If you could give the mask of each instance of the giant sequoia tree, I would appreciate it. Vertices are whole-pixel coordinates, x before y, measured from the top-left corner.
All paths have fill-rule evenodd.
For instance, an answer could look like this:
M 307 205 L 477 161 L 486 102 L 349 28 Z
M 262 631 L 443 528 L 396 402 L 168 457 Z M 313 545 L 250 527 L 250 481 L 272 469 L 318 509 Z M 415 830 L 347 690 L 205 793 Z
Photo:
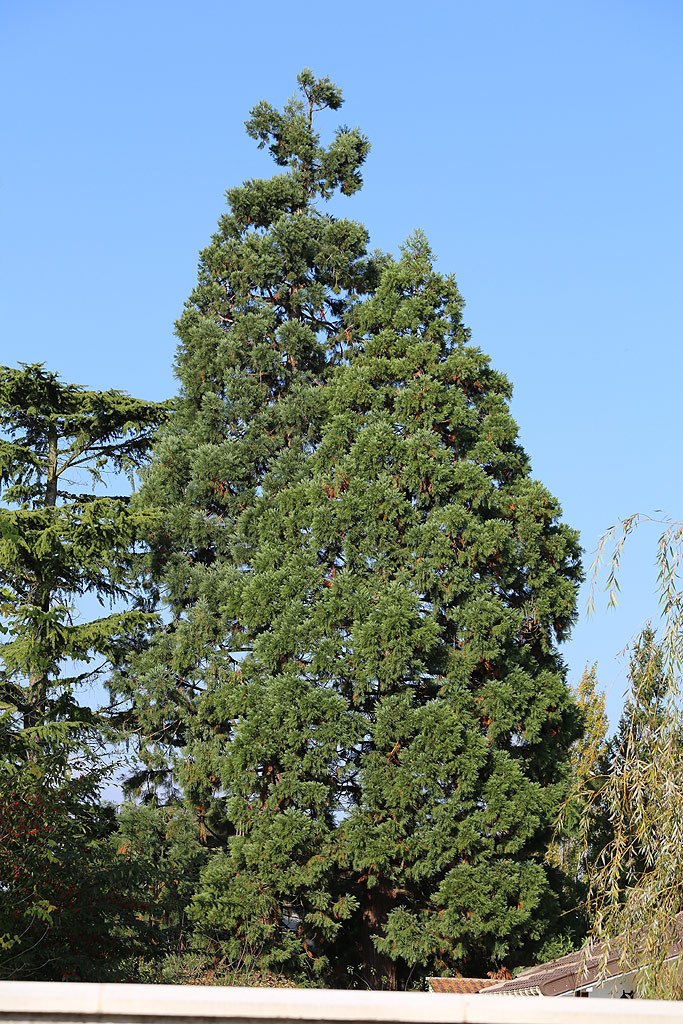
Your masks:
M 268 471 L 285 483 L 296 478 L 319 439 L 323 413 L 323 385 L 345 342 L 343 316 L 351 299 L 368 290 L 377 274 L 366 254 L 367 233 L 360 224 L 330 216 L 320 205 L 337 191 L 349 196 L 361 186 L 360 168 L 370 147 L 359 131 L 340 128 L 329 146 L 322 146 L 314 123 L 316 112 L 341 106 L 341 93 L 334 85 L 305 71 L 299 77 L 301 98 L 293 98 L 280 113 L 264 102 L 255 107 L 246 129 L 262 148 L 267 146 L 282 171 L 269 180 L 251 180 L 227 192 L 229 208 L 200 259 L 198 283 L 177 325 L 178 345 L 176 371 L 181 384 L 174 420 L 159 442 L 143 491 L 143 500 L 163 510 L 163 523 L 151 544 L 154 571 L 166 594 L 172 620 L 146 654 L 117 680 L 118 689 L 133 696 L 148 739 L 144 754 L 152 783 L 164 773 L 165 753 L 189 743 L 182 781 L 188 793 L 202 796 L 202 825 L 221 843 L 230 830 L 225 824 L 224 801 L 206 794 L 212 748 L 222 741 L 196 712 L 223 672 L 237 667 L 252 638 L 244 633 L 231 596 L 238 580 L 252 565 L 253 541 L 240 525 L 250 514 Z
M 250 182 L 228 194 L 232 210 L 200 263 L 200 282 L 179 324 L 180 412 L 159 446 L 145 494 L 165 507 L 165 527 L 152 549 L 172 619 L 131 674 L 150 742 L 145 753 L 152 773 L 164 747 L 183 747 L 175 769 L 214 849 L 191 910 L 198 932 L 237 960 L 252 957 L 262 966 L 342 978 L 359 972 L 367 983 L 397 985 L 426 970 L 481 970 L 528 956 L 553 916 L 555 899 L 543 859 L 564 779 L 563 763 L 579 728 L 557 647 L 573 620 L 580 567 L 576 534 L 561 523 L 557 501 L 533 479 L 508 408 L 510 385 L 469 342 L 455 281 L 435 273 L 425 238 L 415 235 L 398 262 L 367 263 L 363 228 L 325 216 L 315 205 L 336 187 L 353 192 L 367 145 L 359 133 L 343 130 L 329 149 L 321 149 L 311 118 L 314 107 L 340 105 L 339 92 L 305 73 L 300 80 L 306 103 L 291 102 L 282 115 L 261 104 L 246 127 L 290 170 L 268 182 Z

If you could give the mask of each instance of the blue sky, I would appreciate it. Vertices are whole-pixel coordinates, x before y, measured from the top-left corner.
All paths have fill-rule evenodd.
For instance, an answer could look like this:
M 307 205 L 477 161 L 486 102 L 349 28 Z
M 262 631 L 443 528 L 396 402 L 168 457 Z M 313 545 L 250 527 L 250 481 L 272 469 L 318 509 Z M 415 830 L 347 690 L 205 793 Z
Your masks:
M 456 273 L 474 340 L 515 383 L 514 411 L 535 475 L 560 498 L 568 522 L 580 530 L 588 561 L 601 533 L 623 515 L 662 509 L 674 518 L 683 517 L 679 449 L 683 251 L 682 6 L 673 0 L 565 2 L 478 0 L 326 4 L 157 0 L 102 2 L 7 0 L 0 15 L 0 82 L 4 96 L 0 274 L 1 362 L 42 361 L 71 381 L 158 399 L 174 394 L 172 326 L 195 279 L 197 257 L 224 208 L 224 189 L 250 176 L 270 176 L 272 165 L 242 130 L 250 107 L 262 97 L 279 106 L 294 90 L 296 72 L 306 65 L 342 85 L 346 100 L 340 119 L 365 131 L 373 142 L 362 191 L 337 209 L 365 223 L 377 248 L 394 251 L 416 226 L 425 229 L 443 271 Z M 564 651 L 572 682 L 594 660 L 614 718 L 625 686 L 623 650 L 633 632 L 655 611 L 654 530 L 636 536 L 625 559 L 620 610 L 607 614 L 601 601 L 591 622 L 583 615 Z

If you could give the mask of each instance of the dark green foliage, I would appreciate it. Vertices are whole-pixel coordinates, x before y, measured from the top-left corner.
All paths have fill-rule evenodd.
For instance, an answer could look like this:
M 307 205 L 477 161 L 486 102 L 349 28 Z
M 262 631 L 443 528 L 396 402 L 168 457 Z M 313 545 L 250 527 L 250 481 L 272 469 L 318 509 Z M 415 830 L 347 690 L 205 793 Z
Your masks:
M 145 948 L 139 920 L 140 904 L 126 868 L 117 857 L 110 838 L 115 826 L 115 814 L 99 805 L 98 794 L 100 775 L 88 760 L 71 757 L 68 766 L 43 753 L 40 759 L 40 779 L 35 778 L 34 762 L 10 773 L 4 764 L 0 775 L 0 977 L 6 979 L 51 980 L 119 980 L 132 951 Z M 70 773 L 82 771 L 83 775 L 70 778 Z
M 281 115 L 264 103 L 254 110 L 247 129 L 288 171 L 228 192 L 230 210 L 200 261 L 199 282 L 178 325 L 181 392 L 176 415 L 157 446 L 142 498 L 164 512 L 151 546 L 154 573 L 168 600 L 170 620 L 116 684 L 134 700 L 143 731 L 149 783 L 162 776 L 169 755 L 211 852 L 192 903 L 196 940 L 230 961 L 294 976 L 397 986 L 442 969 L 478 972 L 531 957 L 557 913 L 557 894 L 543 859 L 566 780 L 564 764 L 580 723 L 556 647 L 573 622 L 580 567 L 576 534 L 561 523 L 558 502 L 533 479 L 508 408 L 511 386 L 469 342 L 456 283 L 435 273 L 424 237 L 414 236 L 399 262 L 366 260 L 364 229 L 323 215 L 315 204 L 335 189 L 354 192 L 367 144 L 357 132 L 343 132 L 324 150 L 312 126 L 313 108 L 340 105 L 339 92 L 305 73 L 299 78 L 305 102 L 292 101 Z
M 142 609 L 118 611 L 90 622 L 75 622 L 71 600 L 93 593 L 101 602 L 129 598 L 135 560 L 134 545 L 150 516 L 130 513 L 127 498 L 77 492 L 77 482 L 90 475 L 93 484 L 101 483 L 104 469 L 134 473 L 145 460 L 155 430 L 168 413 L 165 407 L 135 400 L 119 392 L 92 392 L 61 382 L 57 376 L 36 365 L 0 369 L 0 470 L 4 484 L 0 549 L 0 610 L 5 638 L 1 648 L 0 695 L 4 711 L 21 715 L 27 729 L 53 720 L 81 722 L 88 713 L 72 704 L 74 687 L 95 675 L 93 669 L 75 678 L 62 673 L 65 661 L 85 661 L 97 655 L 116 663 L 134 635 L 145 629 L 150 618 Z
M 250 802 L 254 809 L 238 822 L 246 834 L 230 846 L 233 856 L 251 844 L 261 852 L 247 872 L 287 915 L 286 898 L 306 885 L 277 887 L 265 837 L 296 813 L 319 824 L 303 870 L 333 854 L 336 866 L 327 888 L 353 912 L 333 956 L 393 985 L 406 978 L 401 963 L 429 970 L 481 970 L 526 956 L 552 919 L 554 900 L 543 859 L 563 781 L 562 763 L 579 726 L 555 644 L 572 622 L 579 569 L 576 535 L 558 522 L 559 505 L 530 475 L 507 406 L 510 386 L 467 341 L 456 286 L 433 271 L 427 244 L 416 235 L 399 263 L 387 268 L 377 292 L 349 319 L 355 348 L 327 387 L 328 419 L 307 474 L 283 488 L 277 478 L 266 477 L 261 503 L 244 523 L 256 552 L 251 573 L 242 576 L 233 597 L 242 629 L 255 640 L 237 675 L 223 677 L 219 693 L 204 700 L 220 729 L 235 722 L 234 739 L 222 748 L 217 773 L 223 786 L 237 794 L 232 815 Z M 327 806 L 336 811 L 334 832 L 326 835 L 325 818 L 307 795 L 312 782 L 309 749 L 330 760 L 327 774 L 315 776 Z M 303 947 L 324 948 L 322 938 L 299 927 Z M 297 849 L 292 829 L 287 829 L 286 855 Z M 295 904 L 298 919 L 314 922 L 313 915 Z
M 218 737 L 196 717 L 197 697 L 212 688 L 219 673 L 237 667 L 251 640 L 243 634 L 230 597 L 236 580 L 250 563 L 251 545 L 239 522 L 249 514 L 267 471 L 276 472 L 282 482 L 295 478 L 319 437 L 324 404 L 321 386 L 346 342 L 342 316 L 350 301 L 373 285 L 377 270 L 365 253 L 367 233 L 361 225 L 323 213 L 319 203 L 337 189 L 348 195 L 360 185 L 359 169 L 370 147 L 358 130 L 340 129 L 331 147 L 323 147 L 313 124 L 314 112 L 341 106 L 341 92 L 327 80 L 318 81 L 306 70 L 299 78 L 302 99 L 292 99 L 281 114 L 264 103 L 255 108 L 246 129 L 263 145 L 268 144 L 285 172 L 269 180 L 249 181 L 227 192 L 229 210 L 200 260 L 198 283 L 176 328 L 180 339 L 176 367 L 182 385 L 175 416 L 156 448 L 156 459 L 143 488 L 144 503 L 163 509 L 163 520 L 151 543 L 153 569 L 168 599 L 173 621 L 145 655 L 119 677 L 118 689 L 132 696 L 150 743 L 143 752 L 151 785 L 163 776 L 166 752 L 191 741 L 191 760 L 186 761 L 180 780 L 196 798 L 211 841 L 223 842 L 226 832 L 222 798 L 215 815 L 206 772 Z
M 206 850 L 201 842 L 194 816 L 181 806 L 137 805 L 130 802 L 123 804 L 117 820 L 117 832 L 113 838 L 119 862 L 125 864 L 137 902 L 144 912 L 145 939 L 141 959 L 148 965 L 170 955 L 180 955 L 190 947 L 190 934 L 186 910 L 191 897 L 196 888 L 200 869 L 206 858 Z
M 205 857 L 193 819 L 183 808 L 124 805 L 118 818 L 113 809 L 101 806 L 97 765 L 70 757 L 68 769 L 43 755 L 40 781 L 28 768 L 0 778 L 0 885 L 3 895 L 0 905 L 0 974 L 1 978 L 85 981 L 133 981 L 147 978 L 169 956 L 181 956 L 188 951 L 189 941 L 185 908 L 196 885 L 200 866 Z
M 247 657 L 243 671 L 220 676 L 220 692 L 207 695 L 200 708 L 202 719 L 212 721 L 221 741 L 216 745 L 210 762 L 216 788 L 231 794 L 224 813 L 234 834 L 225 852 L 214 856 L 204 872 L 192 912 L 198 934 L 215 939 L 233 962 L 259 966 L 260 970 L 285 971 L 306 977 L 320 975 L 330 967 L 325 951 L 357 904 L 354 897 L 338 889 L 335 878 L 336 821 L 339 785 L 339 750 L 354 741 L 346 719 L 346 701 L 330 689 L 312 686 L 290 665 L 272 674 L 253 657 Z M 235 723 L 232 742 L 225 743 Z
M 0 802 L 5 809 L 0 856 L 10 873 L 3 885 L 5 919 L 0 927 L 10 976 L 53 977 L 92 976 L 92 957 L 109 955 L 117 931 L 116 912 L 107 906 L 126 886 L 114 866 L 108 838 L 116 826 L 111 812 L 99 806 L 98 793 L 108 770 L 101 753 L 102 734 L 112 726 L 83 702 L 81 689 L 138 643 L 154 619 L 143 602 L 133 602 L 137 571 L 136 543 L 153 517 L 149 512 L 130 513 L 127 498 L 79 492 L 81 482 L 100 484 L 105 469 L 134 473 L 145 460 L 156 428 L 167 417 L 168 407 L 135 400 L 119 392 L 91 392 L 64 382 L 37 364 L 16 369 L 0 367 L 0 468 L 5 506 L 0 509 L 0 676 Z M 129 602 L 128 606 L 87 622 L 74 615 L 73 603 L 84 595 L 94 595 L 102 603 Z
M 225 680 L 240 678 L 241 661 L 261 629 L 246 633 L 240 621 L 236 586 L 249 570 L 254 545 L 248 524 L 268 475 L 280 488 L 297 479 L 319 440 L 324 413 L 323 385 L 348 343 L 343 316 L 349 304 L 373 285 L 378 273 L 365 251 L 367 235 L 363 226 L 325 214 L 318 205 L 337 189 L 348 196 L 361 185 L 359 169 L 370 147 L 358 130 L 340 129 L 330 147 L 323 147 L 312 122 L 315 111 L 341 106 L 340 90 L 306 71 L 298 78 L 303 100 L 292 99 L 281 114 L 264 103 L 255 108 L 246 129 L 262 145 L 268 145 L 285 172 L 268 181 L 250 181 L 228 192 L 229 211 L 200 261 L 199 282 L 177 326 L 180 343 L 176 365 L 182 388 L 175 417 L 160 442 L 143 490 L 143 500 L 163 510 L 163 524 L 151 544 L 153 568 L 167 595 L 172 621 L 116 682 L 120 692 L 131 695 L 148 740 L 141 753 L 151 787 L 163 779 L 168 751 L 186 745 L 176 773 L 195 809 L 207 844 L 229 849 L 237 865 L 258 863 L 261 843 L 282 853 L 272 874 L 278 892 L 260 891 L 236 868 L 222 881 L 220 858 L 207 867 L 206 886 L 219 885 L 221 898 L 200 894 L 193 912 L 200 931 L 213 935 L 214 918 L 220 913 L 220 935 L 232 913 L 230 954 L 239 957 L 245 945 L 264 949 L 262 967 L 275 969 L 284 963 L 326 965 L 295 933 L 299 914 L 309 918 L 314 949 L 336 932 L 351 903 L 332 900 L 327 879 L 333 862 L 329 849 L 310 865 L 310 849 L 320 850 L 333 832 L 334 788 L 328 778 L 336 757 L 344 700 L 335 694 L 310 699 L 295 677 L 272 686 L 258 676 L 241 684 L 238 702 L 261 705 L 263 720 L 234 744 L 224 780 L 222 763 L 230 716 L 240 714 Z M 296 759 L 286 767 L 292 794 L 289 816 L 276 803 L 261 812 L 260 833 L 239 839 L 250 808 L 241 795 L 252 788 L 257 805 L 265 789 L 252 744 L 263 743 L 264 772 L 277 772 L 277 749 L 287 733 L 306 728 L 313 704 L 320 721 L 321 750 L 310 751 L 304 812 L 300 810 L 300 765 Z M 247 913 L 252 921 L 248 937 L 238 925 Z M 282 722 L 283 703 L 291 713 Z

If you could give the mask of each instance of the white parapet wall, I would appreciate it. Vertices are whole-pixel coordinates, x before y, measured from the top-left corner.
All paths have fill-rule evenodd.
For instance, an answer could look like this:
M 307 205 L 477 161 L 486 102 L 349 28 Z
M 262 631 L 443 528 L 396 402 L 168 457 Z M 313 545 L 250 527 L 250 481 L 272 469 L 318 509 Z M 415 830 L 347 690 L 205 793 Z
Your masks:
M 16 982 L 0 982 L 0 1024 L 183 1024 L 274 1024 L 302 1022 L 309 1024 L 479 1024 L 608 1024 L 683 1022 L 683 1002 L 535 998 L 531 997 L 379 992 L 318 989 L 289 989 L 66 983 Z

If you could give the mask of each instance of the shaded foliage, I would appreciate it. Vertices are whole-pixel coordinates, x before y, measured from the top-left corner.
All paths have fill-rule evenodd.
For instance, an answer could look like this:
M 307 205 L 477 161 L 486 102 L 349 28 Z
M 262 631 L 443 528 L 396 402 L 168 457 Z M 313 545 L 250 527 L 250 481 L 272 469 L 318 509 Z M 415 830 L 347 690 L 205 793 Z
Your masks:
M 150 513 L 131 513 L 127 497 L 79 491 L 83 481 L 101 486 L 105 471 L 134 473 L 146 459 L 155 430 L 168 415 L 168 406 L 137 401 L 118 391 L 98 392 L 67 384 L 38 364 L 0 368 L 0 467 L 4 504 L 0 511 L 0 692 L 0 851 L 3 889 L 0 970 L 5 976 L 56 978 L 109 976 L 110 965 L 99 961 L 120 959 L 137 928 L 128 878 L 115 859 L 109 839 L 117 826 L 113 812 L 100 804 L 99 791 L 110 770 L 102 741 L 113 734 L 112 720 L 91 709 L 83 698 L 83 688 L 137 645 L 155 618 L 142 594 L 136 595 L 138 564 L 136 544 L 151 520 Z M 88 622 L 75 613 L 74 601 L 92 594 L 111 612 Z M 126 602 L 121 610 L 113 602 Z

